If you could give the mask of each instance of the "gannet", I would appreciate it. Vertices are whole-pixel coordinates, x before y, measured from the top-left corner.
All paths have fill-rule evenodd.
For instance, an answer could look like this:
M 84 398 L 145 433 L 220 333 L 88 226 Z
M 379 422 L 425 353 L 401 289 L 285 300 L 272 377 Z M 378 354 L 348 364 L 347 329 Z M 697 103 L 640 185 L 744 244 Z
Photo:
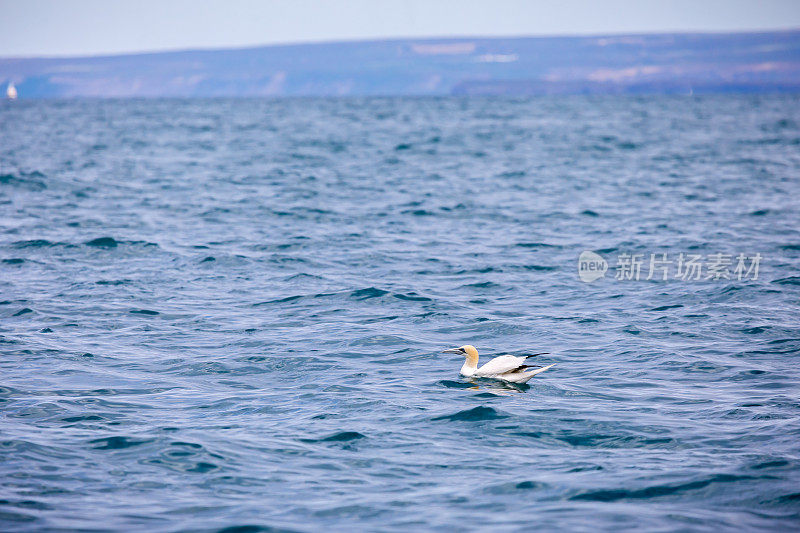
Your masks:
M 465 345 L 458 348 L 449 349 L 442 352 L 463 355 L 467 358 L 460 371 L 461 375 L 469 377 L 491 378 L 513 383 L 525 383 L 534 376 L 552 367 L 555 363 L 542 367 L 535 365 L 528 365 L 524 363 L 528 358 L 544 354 L 540 353 L 527 356 L 520 356 L 504 355 L 494 358 L 479 368 L 477 367 L 479 356 L 475 347 L 471 345 Z M 526 371 L 530 368 L 535 368 L 535 370 Z

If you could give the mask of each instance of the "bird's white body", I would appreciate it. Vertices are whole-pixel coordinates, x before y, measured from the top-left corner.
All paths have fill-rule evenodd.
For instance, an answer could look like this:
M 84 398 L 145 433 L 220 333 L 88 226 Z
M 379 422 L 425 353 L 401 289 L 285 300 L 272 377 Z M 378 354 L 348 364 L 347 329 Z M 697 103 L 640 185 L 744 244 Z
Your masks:
M 476 349 L 472 346 L 467 345 L 460 348 L 446 351 L 450 353 L 460 353 L 466 356 L 465 362 L 460 371 L 461 375 L 468 377 L 491 378 L 513 383 L 525 383 L 538 374 L 554 366 L 553 364 L 539 368 L 532 369 L 531 365 L 525 365 L 527 357 L 521 356 L 504 355 L 495 358 L 478 368 L 478 361 L 479 357 Z

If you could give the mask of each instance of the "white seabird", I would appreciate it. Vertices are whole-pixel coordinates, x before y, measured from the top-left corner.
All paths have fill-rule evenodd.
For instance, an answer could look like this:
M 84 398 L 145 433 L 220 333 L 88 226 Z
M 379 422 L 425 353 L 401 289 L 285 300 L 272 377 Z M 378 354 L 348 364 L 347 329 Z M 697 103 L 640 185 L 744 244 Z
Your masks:
M 534 376 L 552 367 L 555 363 L 543 367 L 525 364 L 528 358 L 544 354 L 540 353 L 527 356 L 502 355 L 494 358 L 479 368 L 477 367 L 479 356 L 475 347 L 471 345 L 465 345 L 458 348 L 449 349 L 442 352 L 463 355 L 467 358 L 460 371 L 461 375 L 468 377 L 491 378 L 513 383 L 525 383 Z M 533 368 L 535 370 L 527 370 Z

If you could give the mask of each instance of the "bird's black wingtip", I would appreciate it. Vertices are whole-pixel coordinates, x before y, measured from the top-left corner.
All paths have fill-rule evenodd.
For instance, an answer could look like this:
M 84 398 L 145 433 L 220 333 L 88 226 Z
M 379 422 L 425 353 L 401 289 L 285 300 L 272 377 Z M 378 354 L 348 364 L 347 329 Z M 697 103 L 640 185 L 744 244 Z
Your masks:
M 550 353 L 546 352 L 540 352 L 542 353 L 537 353 L 529 355 L 526 356 L 526 359 L 529 358 L 535 357 L 541 355 L 547 355 Z

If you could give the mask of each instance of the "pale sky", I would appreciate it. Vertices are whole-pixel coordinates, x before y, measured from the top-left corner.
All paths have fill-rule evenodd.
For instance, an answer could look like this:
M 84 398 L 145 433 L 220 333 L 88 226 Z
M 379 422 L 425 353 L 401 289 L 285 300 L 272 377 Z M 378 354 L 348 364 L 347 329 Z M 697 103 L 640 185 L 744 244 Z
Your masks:
M 131 1 L 95 0 L 0 0 L 0 56 L 63 55 L 89 55 L 196 48 L 221 48 L 255 46 L 265 44 L 408 37 L 570 35 L 688 31 L 732 31 L 800 28 L 800 0 L 381 0 L 143 0 Z

